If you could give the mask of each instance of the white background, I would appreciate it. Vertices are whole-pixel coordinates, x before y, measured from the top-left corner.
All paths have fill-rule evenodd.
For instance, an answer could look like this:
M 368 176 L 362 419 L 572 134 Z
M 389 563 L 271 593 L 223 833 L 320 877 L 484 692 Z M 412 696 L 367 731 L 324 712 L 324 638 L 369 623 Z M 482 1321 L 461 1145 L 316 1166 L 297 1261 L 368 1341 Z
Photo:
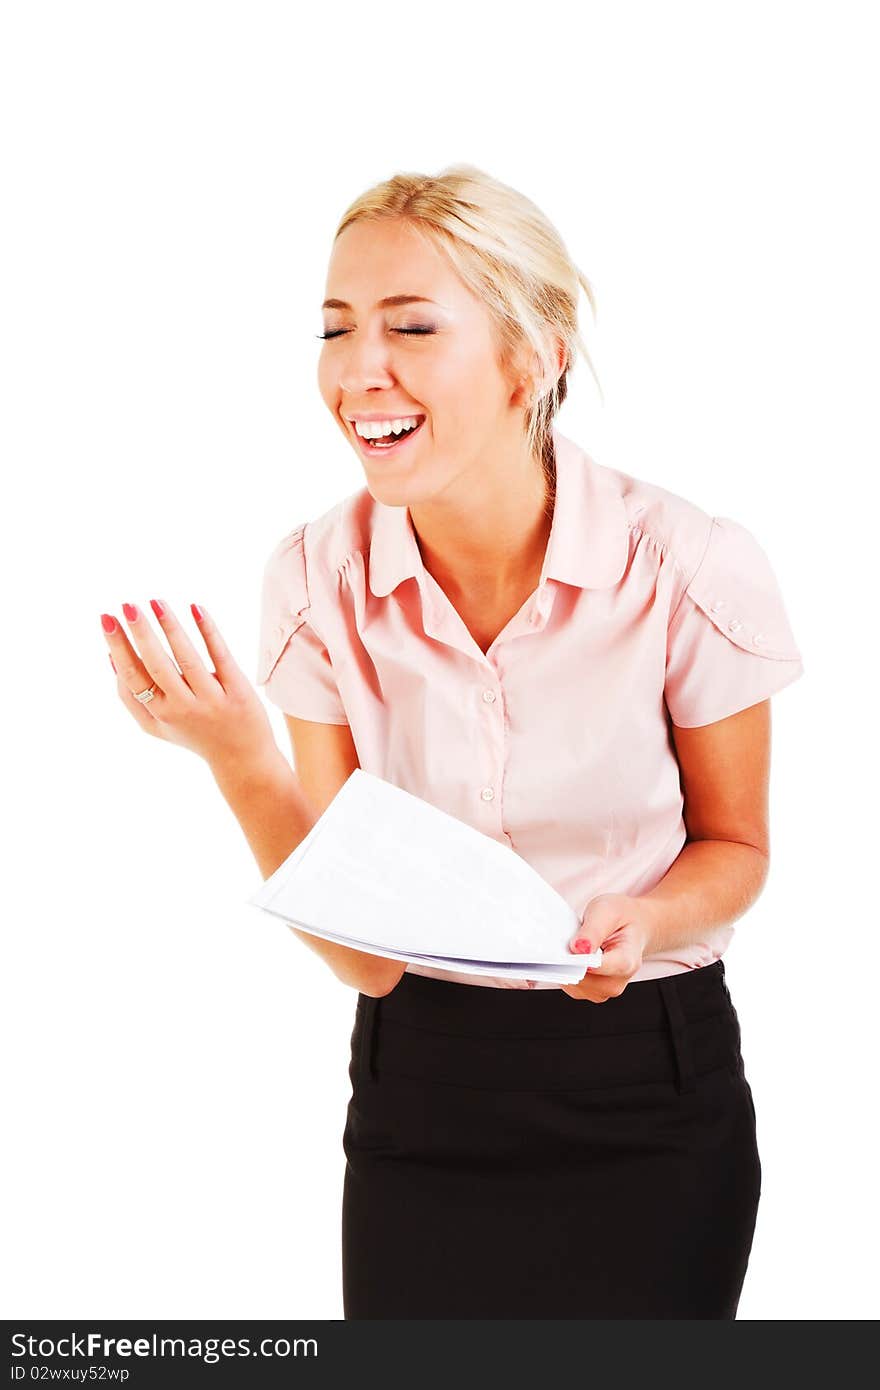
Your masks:
M 118 699 L 98 614 L 162 596 L 193 626 L 188 603 L 204 602 L 253 677 L 261 568 L 278 538 L 364 484 L 361 468 L 317 394 L 319 310 L 334 226 L 357 193 L 398 171 L 434 172 L 463 159 L 518 187 L 547 211 L 598 294 L 596 323 L 582 300 L 583 330 L 606 395 L 604 406 L 582 361 L 559 425 L 601 462 L 655 482 L 750 528 L 770 555 L 805 662 L 805 676 L 773 702 L 772 876 L 725 958 L 758 1115 L 764 1190 L 740 1319 L 875 1318 L 876 1154 L 870 1135 L 877 1075 L 876 740 L 878 379 L 877 62 L 869 4 L 683 3 L 359 5 L 135 3 L 5 4 L 0 37 L 4 515 L 4 1112 L 4 1317 L 341 1318 L 341 1151 L 355 995 L 282 925 L 245 903 L 261 879 L 244 837 L 201 760 L 145 736 Z M 288 750 L 281 712 L 269 706 L 280 745 Z

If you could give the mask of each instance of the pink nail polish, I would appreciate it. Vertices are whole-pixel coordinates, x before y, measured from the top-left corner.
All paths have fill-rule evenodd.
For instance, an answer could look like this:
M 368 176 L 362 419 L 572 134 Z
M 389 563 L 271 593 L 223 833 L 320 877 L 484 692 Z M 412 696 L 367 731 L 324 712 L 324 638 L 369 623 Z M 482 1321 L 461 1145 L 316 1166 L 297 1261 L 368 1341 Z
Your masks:
M 190 605 L 193 616 L 197 622 L 202 622 L 205 616 L 204 611 L 198 604 L 193 603 Z
M 151 599 L 150 602 L 151 607 L 156 617 L 161 619 L 165 613 L 165 606 L 162 601 L 155 599 Z
M 117 630 L 117 624 L 115 618 L 108 614 L 101 614 L 101 620 L 103 629 L 106 633 L 111 634 Z
M 123 609 L 126 619 L 130 622 L 135 621 L 138 616 L 138 611 L 136 606 L 128 603 L 123 603 Z

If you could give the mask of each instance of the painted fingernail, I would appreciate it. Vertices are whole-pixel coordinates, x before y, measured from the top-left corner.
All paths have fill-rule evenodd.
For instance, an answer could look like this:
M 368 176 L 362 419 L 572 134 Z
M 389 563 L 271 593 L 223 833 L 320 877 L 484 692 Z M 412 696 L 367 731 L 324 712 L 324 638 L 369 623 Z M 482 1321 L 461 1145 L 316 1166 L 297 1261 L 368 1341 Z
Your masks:
M 199 604 L 191 603 L 191 611 L 195 620 L 198 622 L 204 621 L 205 613 L 202 607 Z
M 574 949 L 577 953 L 589 954 L 592 950 L 591 943 L 587 940 L 583 940 L 576 941 Z
M 111 634 L 117 630 L 117 624 L 115 618 L 111 615 L 105 613 L 101 615 L 101 621 L 104 632 Z
M 161 619 L 165 614 L 165 606 L 162 601 L 155 599 L 151 599 L 150 602 L 151 607 L 156 617 Z
M 138 616 L 138 611 L 136 606 L 128 603 L 123 603 L 123 609 L 126 619 L 130 622 L 136 620 Z
M 116 672 L 116 668 L 111 654 L 108 653 L 109 660 L 115 674 Z

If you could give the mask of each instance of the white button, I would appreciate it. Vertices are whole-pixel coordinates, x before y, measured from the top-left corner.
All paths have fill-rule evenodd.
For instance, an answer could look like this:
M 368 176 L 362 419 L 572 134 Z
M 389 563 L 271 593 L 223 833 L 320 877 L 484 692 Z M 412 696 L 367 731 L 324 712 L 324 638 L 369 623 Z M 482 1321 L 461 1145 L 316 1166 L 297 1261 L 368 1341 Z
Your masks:
M 494 791 L 492 787 L 484 787 L 480 793 L 482 800 L 487 802 L 492 800 L 494 797 Z
M 715 601 L 712 605 L 712 611 L 719 611 L 725 607 L 725 601 L 720 599 Z
M 755 644 L 760 645 L 766 643 L 767 639 L 762 633 L 755 633 L 753 640 Z
M 490 689 L 485 689 L 482 694 L 482 699 L 487 703 L 492 703 L 495 699 L 495 693 Z
M 731 631 L 737 631 L 743 624 L 738 620 L 734 619 L 728 625 L 728 629 Z

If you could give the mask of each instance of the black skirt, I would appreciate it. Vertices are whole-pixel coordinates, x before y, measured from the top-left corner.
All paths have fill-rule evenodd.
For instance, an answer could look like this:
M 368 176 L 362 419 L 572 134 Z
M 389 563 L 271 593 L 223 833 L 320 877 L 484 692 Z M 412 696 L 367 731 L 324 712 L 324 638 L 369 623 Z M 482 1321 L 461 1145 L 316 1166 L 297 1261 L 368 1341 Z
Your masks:
M 738 1018 L 727 987 L 723 961 L 687 973 L 629 984 L 621 995 L 598 1005 L 555 990 L 505 990 L 405 974 L 391 994 L 377 1000 L 359 993 L 351 1042 L 351 1092 L 343 1138 L 346 1163 L 341 1216 L 344 1318 L 735 1318 L 755 1228 L 761 1181 L 752 1093 L 744 1072 Z

